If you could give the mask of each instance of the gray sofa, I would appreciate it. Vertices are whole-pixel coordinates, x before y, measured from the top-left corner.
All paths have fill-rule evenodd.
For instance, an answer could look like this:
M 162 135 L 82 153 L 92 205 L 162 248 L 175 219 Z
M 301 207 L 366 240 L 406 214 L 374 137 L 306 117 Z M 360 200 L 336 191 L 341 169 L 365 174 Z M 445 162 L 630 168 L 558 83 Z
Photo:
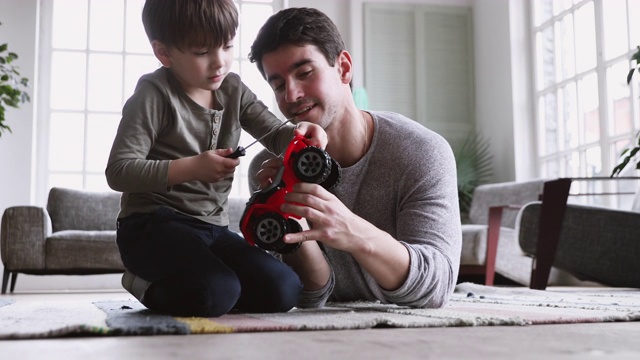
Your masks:
M 18 206 L 7 208 L 3 214 L 0 233 L 0 252 L 4 268 L 2 294 L 6 293 L 7 285 L 11 281 L 11 293 L 14 289 L 18 273 L 41 275 L 54 274 L 78 275 L 120 273 L 124 271 L 116 243 L 116 220 L 119 209 L 120 194 L 115 192 L 93 192 L 59 188 L 52 188 L 49 194 L 46 208 L 34 206 Z M 230 198 L 228 207 L 231 230 L 238 231 L 239 222 L 247 200 Z

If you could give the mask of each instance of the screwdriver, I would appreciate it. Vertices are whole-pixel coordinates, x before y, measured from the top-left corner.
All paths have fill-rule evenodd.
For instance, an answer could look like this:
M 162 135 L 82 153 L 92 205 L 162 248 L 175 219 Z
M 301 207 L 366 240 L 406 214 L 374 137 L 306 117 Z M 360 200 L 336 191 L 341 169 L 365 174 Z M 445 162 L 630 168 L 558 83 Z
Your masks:
M 294 118 L 289 118 L 281 124 L 254 141 L 245 147 L 239 146 L 237 148 L 234 152 L 224 157 L 235 159 L 239 157 L 247 155 L 246 154 L 246 149 L 250 147 L 270 134 L 275 131 L 276 131 L 282 127 L 286 124 L 290 122 Z

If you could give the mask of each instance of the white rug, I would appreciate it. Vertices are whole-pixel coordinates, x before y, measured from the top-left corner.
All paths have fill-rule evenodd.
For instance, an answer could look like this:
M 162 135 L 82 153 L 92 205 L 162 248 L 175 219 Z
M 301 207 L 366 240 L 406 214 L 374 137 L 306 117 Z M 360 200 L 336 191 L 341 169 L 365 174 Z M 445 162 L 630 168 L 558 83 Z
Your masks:
M 640 290 L 632 289 L 586 288 L 541 291 L 524 288 L 490 287 L 468 283 L 464 283 L 457 286 L 450 302 L 442 309 L 419 309 L 369 302 L 345 303 L 333 303 L 321 309 L 295 309 L 286 313 L 272 314 L 230 314 L 216 318 L 185 318 L 162 315 L 151 312 L 131 297 L 109 300 L 78 300 L 70 295 L 68 299 L 59 296 L 51 300 L 28 301 L 22 298 L 14 299 L 10 295 L 0 298 L 0 339 L 46 338 L 50 337 L 81 336 L 154 335 L 278 331 L 361 329 L 378 327 L 405 328 L 464 326 L 559 324 L 640 320 Z

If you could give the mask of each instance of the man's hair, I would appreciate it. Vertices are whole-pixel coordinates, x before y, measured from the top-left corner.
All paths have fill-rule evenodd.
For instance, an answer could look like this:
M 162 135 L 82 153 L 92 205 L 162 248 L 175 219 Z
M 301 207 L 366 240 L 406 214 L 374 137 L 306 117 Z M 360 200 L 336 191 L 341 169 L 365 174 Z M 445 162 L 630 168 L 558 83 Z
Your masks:
M 251 51 L 249 55 L 249 60 L 256 63 L 261 74 L 265 76 L 262 63 L 262 59 L 265 54 L 275 50 L 282 45 L 291 44 L 299 46 L 314 45 L 320 50 L 328 62 L 330 66 L 334 66 L 337 58 L 345 48 L 344 41 L 336 26 L 329 17 L 317 9 L 309 8 L 289 8 L 280 11 L 270 17 L 260 30 L 251 47 Z
M 150 41 L 156 40 L 168 47 L 174 47 L 181 51 L 190 48 L 212 47 L 218 48 L 223 46 L 235 37 L 238 24 L 238 11 L 232 0 L 146 0 L 142 14 L 142 19 L 145 30 Z

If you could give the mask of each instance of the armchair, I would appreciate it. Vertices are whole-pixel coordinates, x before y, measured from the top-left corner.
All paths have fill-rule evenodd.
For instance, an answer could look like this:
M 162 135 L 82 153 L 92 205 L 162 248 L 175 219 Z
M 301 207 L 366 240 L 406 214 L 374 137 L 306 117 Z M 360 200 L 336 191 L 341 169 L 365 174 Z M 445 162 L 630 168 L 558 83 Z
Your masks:
M 11 293 L 14 289 L 18 273 L 42 275 L 49 274 L 64 274 L 73 275 L 119 273 L 124 271 L 115 240 L 116 236 L 116 220 L 119 209 L 120 194 L 113 192 L 91 192 L 60 188 L 51 188 L 46 208 L 34 206 L 18 206 L 7 208 L 2 216 L 1 231 L 1 255 L 4 268 L 2 294 L 6 293 L 7 285 L 11 278 Z
M 493 285 L 495 276 L 498 247 L 501 246 L 500 256 L 503 257 L 512 252 L 515 235 L 514 231 L 516 214 L 520 205 L 537 199 L 542 190 L 542 179 L 525 182 L 510 182 L 480 185 L 474 191 L 470 208 L 468 221 L 462 224 L 462 245 L 460 275 L 484 275 L 485 285 Z

